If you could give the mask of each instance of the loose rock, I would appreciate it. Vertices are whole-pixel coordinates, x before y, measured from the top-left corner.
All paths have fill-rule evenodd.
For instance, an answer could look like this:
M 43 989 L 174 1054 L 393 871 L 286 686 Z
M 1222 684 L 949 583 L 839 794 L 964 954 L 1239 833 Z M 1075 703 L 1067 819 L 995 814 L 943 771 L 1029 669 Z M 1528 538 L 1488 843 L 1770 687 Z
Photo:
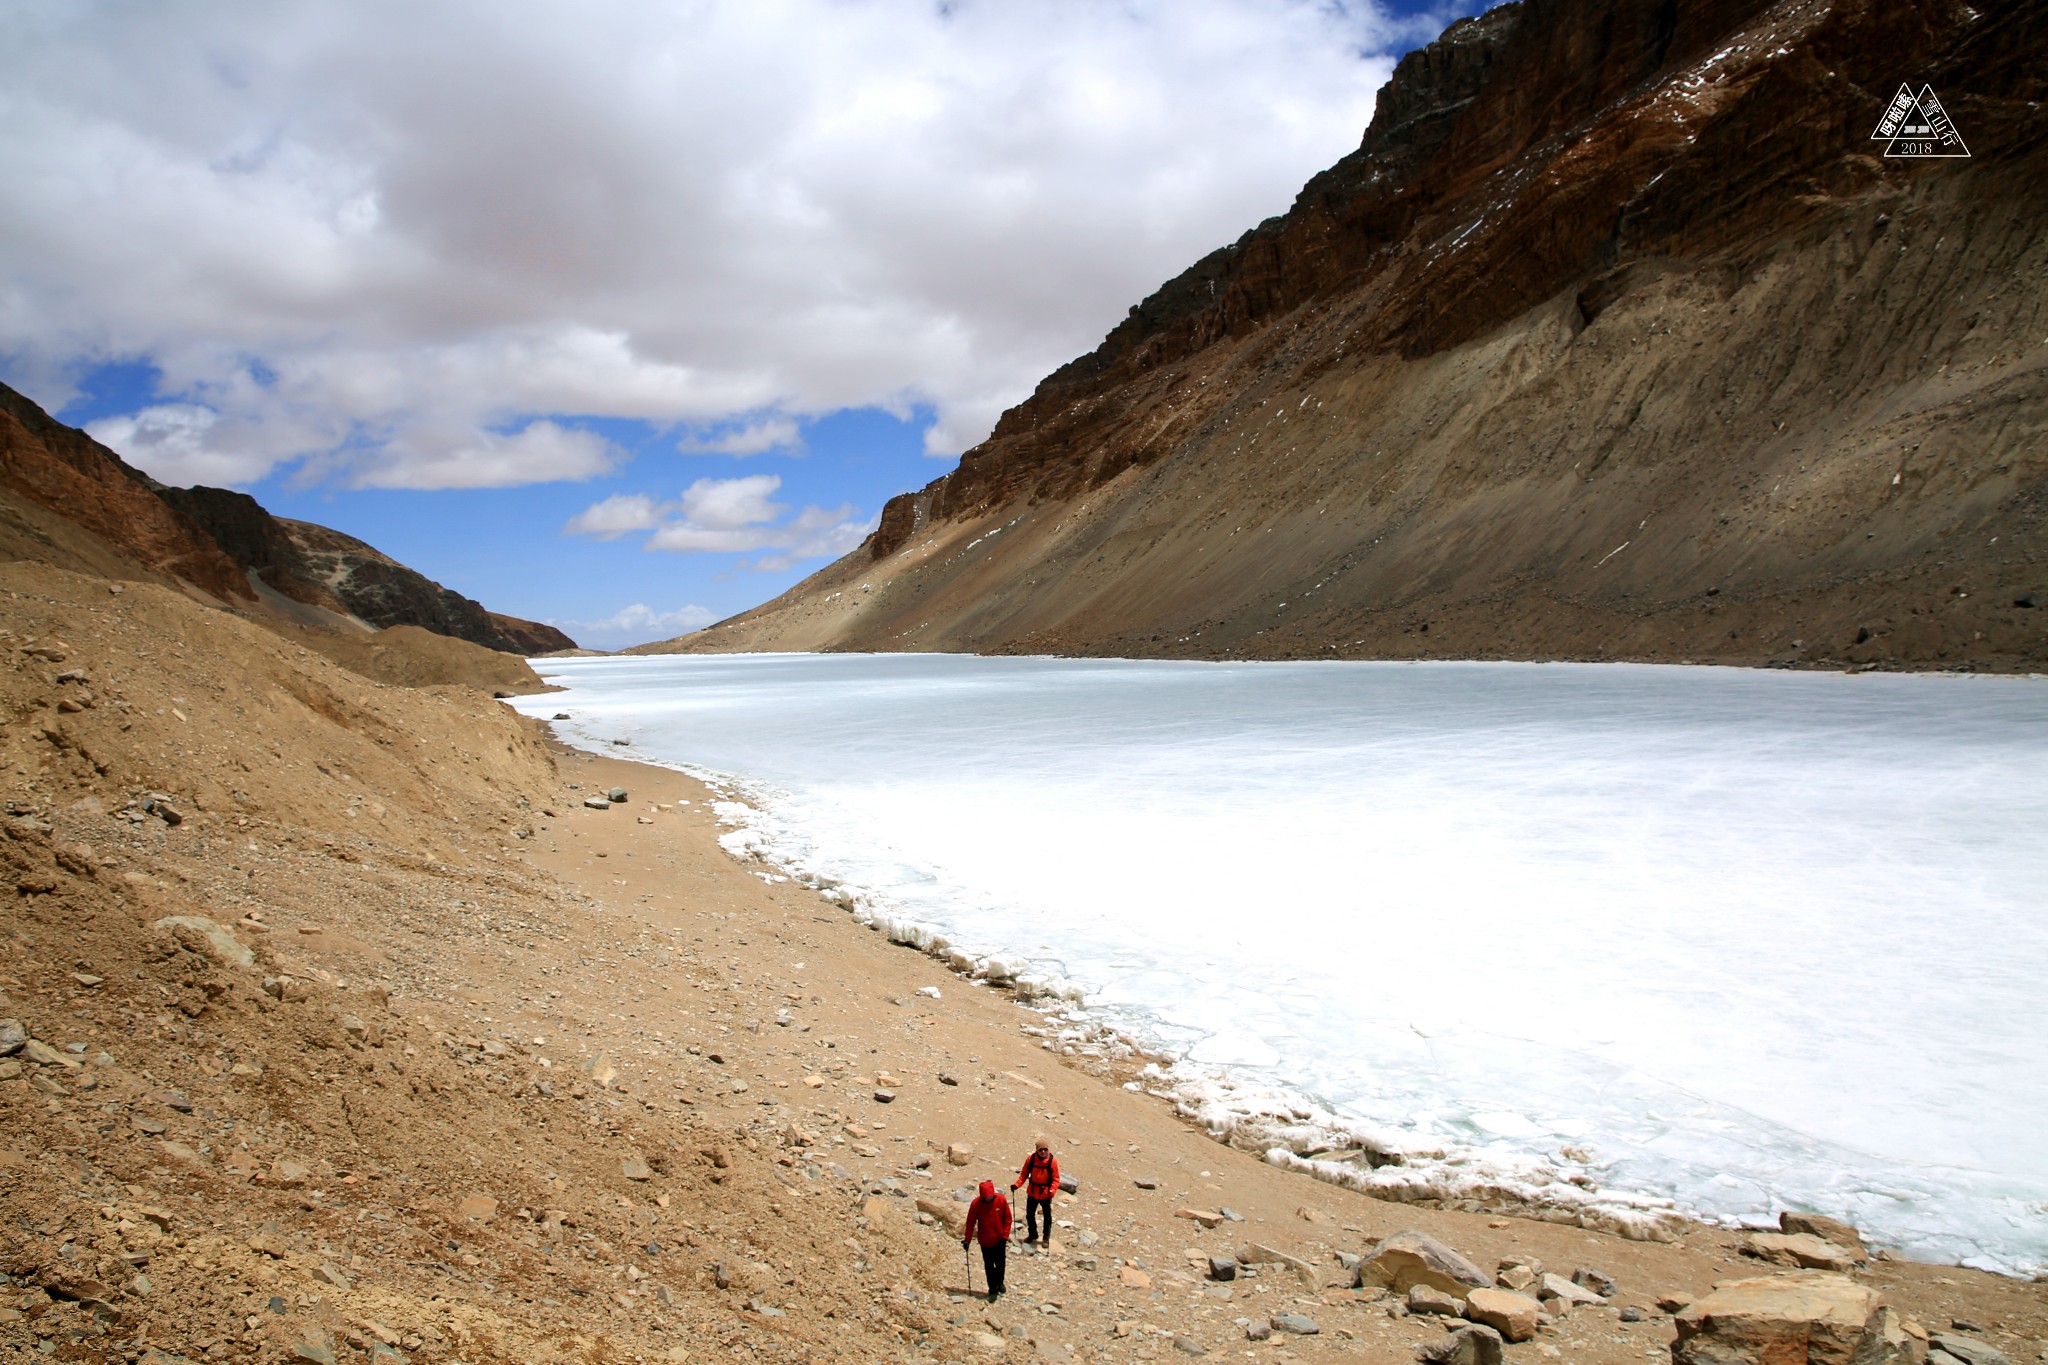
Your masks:
M 1784 1211 L 1779 1216 L 1780 1231 L 1787 1234 L 1804 1234 L 1814 1236 L 1851 1252 L 1860 1260 L 1867 1259 L 1868 1254 L 1858 1229 L 1844 1221 L 1822 1215 Z
M 158 932 L 173 934 L 185 946 L 197 948 L 227 965 L 246 970 L 255 967 L 254 953 L 239 942 L 226 927 L 207 917 L 192 915 L 173 915 L 153 921 L 152 928 Z M 181 929 L 197 933 L 196 941 L 181 933 Z
M 1874 1351 L 1885 1335 L 1881 1298 L 1875 1291 L 1832 1272 L 1807 1273 L 1726 1282 L 1676 1316 L 1677 1338 L 1672 1349 L 1673 1365 L 1724 1365 L 1732 1361 L 1799 1360 L 1818 1365 L 1867 1365 L 1872 1356 L 1858 1353 L 1868 1338 Z
M 42 1066 L 66 1069 L 76 1069 L 81 1065 L 77 1060 L 62 1053 L 39 1039 L 30 1038 L 22 1045 L 21 1054 L 26 1061 Z
M 1282 1312 L 1272 1315 L 1271 1322 L 1276 1330 L 1296 1335 L 1318 1335 L 1321 1329 L 1315 1321 L 1302 1314 L 1290 1312 Z
M 1611 1276 L 1600 1270 L 1588 1267 L 1579 1267 L 1573 1271 L 1572 1279 L 1574 1283 L 1591 1290 L 1604 1298 L 1612 1298 L 1618 1291 L 1618 1284 Z
M 480 1194 L 471 1194 L 460 1200 L 456 1208 L 456 1216 L 464 1221 L 488 1222 L 495 1218 L 499 1209 L 499 1202 L 495 1198 Z
M 1596 1304 L 1603 1302 L 1601 1296 L 1594 1291 L 1554 1273 L 1545 1273 L 1538 1282 L 1537 1297 L 1541 1300 L 1558 1300 L 1570 1305 Z
M 1403 1295 L 1416 1284 L 1425 1284 L 1464 1299 L 1472 1289 L 1488 1287 L 1489 1278 L 1460 1253 L 1425 1233 L 1410 1229 L 1381 1240 L 1370 1249 L 1359 1265 L 1356 1281 L 1358 1287 L 1385 1287 Z
M 1930 1335 L 1929 1344 L 1935 1350 L 1944 1352 L 1967 1365 L 2010 1365 L 2009 1356 L 1975 1337 L 1952 1332 L 1937 1332 Z
M 1405 1301 L 1410 1314 L 1458 1318 L 1464 1316 L 1464 1301 L 1457 1296 L 1426 1284 L 1416 1284 L 1408 1290 Z
M 1541 1306 L 1537 1300 L 1516 1292 L 1491 1288 L 1475 1288 L 1467 1295 L 1465 1315 L 1473 1321 L 1494 1329 L 1509 1342 L 1527 1341 L 1535 1335 Z
M 1504 1354 L 1502 1338 L 1489 1327 L 1475 1325 L 1462 1328 L 1441 1339 L 1424 1344 L 1416 1349 L 1416 1357 L 1423 1362 L 1436 1362 L 1442 1365 L 1502 1365 Z
M 1851 1269 L 1861 1259 L 1846 1249 L 1812 1234 L 1756 1233 L 1750 1236 L 1744 1248 L 1745 1253 L 1773 1264 L 1796 1268 L 1844 1271 Z
M 1498 1287 L 1518 1292 L 1528 1292 L 1538 1281 L 1538 1272 L 1529 1265 L 1518 1263 L 1503 1266 L 1496 1274 L 1495 1282 Z

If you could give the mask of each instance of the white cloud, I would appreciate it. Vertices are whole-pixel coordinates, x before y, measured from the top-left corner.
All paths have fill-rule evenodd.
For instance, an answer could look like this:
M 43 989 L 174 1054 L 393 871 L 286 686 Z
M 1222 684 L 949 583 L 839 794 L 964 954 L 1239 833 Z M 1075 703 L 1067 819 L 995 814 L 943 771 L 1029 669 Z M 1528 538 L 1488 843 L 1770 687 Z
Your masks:
M 609 472 L 619 455 L 606 440 L 589 432 L 562 427 L 548 420 L 537 420 L 514 432 L 502 433 L 454 424 L 417 424 L 400 431 L 369 459 L 352 464 L 348 481 L 359 487 L 428 489 L 493 488 L 562 480 L 578 481 Z
M 639 494 L 621 494 L 608 497 L 590 506 L 569 521 L 565 527 L 565 533 L 573 535 L 589 535 L 602 540 L 611 540 L 629 532 L 651 529 L 659 523 L 663 508 L 651 497 Z
M 771 552 L 737 567 L 769 572 L 782 572 L 808 559 L 836 557 L 857 546 L 876 525 L 875 517 L 862 517 L 851 504 L 829 509 L 808 505 L 784 521 L 789 506 L 772 500 L 783 480 L 774 474 L 726 479 L 705 478 L 694 481 L 674 503 L 661 503 L 644 495 L 614 495 L 588 507 L 567 523 L 566 532 L 612 539 L 632 531 L 651 530 L 644 549 L 680 553 L 732 553 Z
M 684 453 L 716 453 L 743 457 L 773 451 L 799 451 L 803 444 L 799 424 L 791 418 L 764 418 L 713 436 L 686 438 L 678 443 L 677 449 Z
M 1151 287 L 1286 203 L 1305 178 L 1355 145 L 1385 74 L 1393 29 L 1372 5 L 1321 0 L 959 0 L 728 0 L 690 5 L 563 6 L 544 0 L 151 6 L 81 0 L 14 14 L 0 67 L 0 357 L 37 395 L 62 400 L 60 375 L 101 357 L 146 357 L 163 368 L 167 395 L 214 414 L 206 432 L 138 414 L 122 448 L 159 477 L 246 481 L 278 463 L 305 460 L 313 478 L 414 489 L 586 477 L 614 458 L 590 435 L 531 416 L 623 416 L 704 428 L 738 423 L 728 453 L 783 436 L 774 423 L 856 405 L 929 404 L 940 450 L 966 445 L 1049 370 L 1087 349 Z
M 601 620 L 555 620 L 548 623 L 569 633 L 586 647 L 608 650 L 668 638 L 698 630 L 720 618 L 716 613 L 697 605 L 685 605 L 669 611 L 659 611 L 643 603 L 634 603 Z
M 272 461 L 263 453 L 237 449 L 236 433 L 225 427 L 218 413 L 207 407 L 190 404 L 168 404 L 149 407 L 134 414 L 88 424 L 87 433 L 161 481 L 177 485 L 200 484 L 219 486 L 252 481 L 266 471 Z

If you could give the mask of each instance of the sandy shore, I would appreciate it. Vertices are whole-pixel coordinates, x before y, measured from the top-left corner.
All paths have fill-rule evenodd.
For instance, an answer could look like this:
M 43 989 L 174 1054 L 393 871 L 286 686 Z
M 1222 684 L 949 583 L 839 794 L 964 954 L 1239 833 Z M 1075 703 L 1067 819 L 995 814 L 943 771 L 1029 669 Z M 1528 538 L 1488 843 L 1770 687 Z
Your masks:
M 562 766 L 584 792 L 626 786 L 632 801 L 608 813 L 570 808 L 534 851 L 539 864 L 728 964 L 741 989 L 677 990 L 654 978 L 622 982 L 614 996 L 641 1037 L 716 1039 L 723 1065 L 691 1060 L 693 1099 L 734 1112 L 769 1107 L 799 1123 L 869 1125 L 870 1136 L 835 1147 L 836 1158 L 859 1175 L 897 1175 L 910 1194 L 951 1193 L 985 1177 L 1008 1184 L 1035 1134 L 1045 1133 L 1082 1190 L 1058 1207 L 1068 1221 L 1053 1255 L 1021 1258 L 999 1320 L 1084 1352 L 1107 1344 L 1118 1357 L 1167 1344 L 1163 1331 L 1186 1332 L 1207 1348 L 1247 1348 L 1237 1318 L 1287 1307 L 1315 1316 L 1324 1333 L 1271 1347 L 1304 1358 L 1411 1360 L 1414 1345 L 1442 1332 L 1433 1320 L 1396 1317 L 1344 1287 L 1336 1255 L 1411 1226 L 1437 1235 L 1489 1270 L 1502 1257 L 1534 1254 L 1552 1267 L 1603 1269 L 1623 1286 L 1614 1304 L 1644 1307 L 1646 1321 L 1628 1325 L 1612 1310 L 1583 1309 L 1527 1350 L 1582 1361 L 1637 1359 L 1670 1343 L 1674 1331 L 1654 1303 L 1661 1294 L 1703 1295 L 1716 1281 L 1764 1269 L 1740 1254 L 1741 1234 L 1697 1225 L 1676 1245 L 1635 1242 L 1570 1226 L 1388 1204 L 1303 1178 L 1217 1144 L 1172 1114 L 1165 1103 L 1088 1073 L 1032 1035 L 1043 1017 L 988 986 L 959 979 L 930 957 L 888 942 L 812 892 L 733 862 L 716 843 L 718 827 L 701 784 L 667 769 L 575 753 Z M 1944 1328 L 1952 1319 L 1975 1321 L 2011 1350 L 2048 1340 L 2048 1295 L 2042 1288 L 1961 1269 L 1878 1261 L 1865 1276 L 1905 1312 Z M 1312 1293 L 1286 1274 L 1228 1287 L 1203 1283 L 1192 1254 L 1232 1250 L 1261 1241 L 1316 1265 L 1322 1286 Z M 1223 1205 L 1246 1219 L 1207 1230 L 1175 1212 Z M 950 1169 L 942 1155 L 953 1142 L 974 1147 L 970 1165 Z M 1118 1276 L 1118 1261 L 1140 1267 L 1151 1285 L 1136 1288 Z M 872 1093 L 885 1079 L 896 1100 L 877 1105 Z M 1129 1337 L 1115 1336 L 1116 1322 L 1144 1324 Z M 910 1163 L 939 1153 L 929 1174 Z M 1093 1256 L 1093 1270 L 1076 1268 L 1075 1255 Z

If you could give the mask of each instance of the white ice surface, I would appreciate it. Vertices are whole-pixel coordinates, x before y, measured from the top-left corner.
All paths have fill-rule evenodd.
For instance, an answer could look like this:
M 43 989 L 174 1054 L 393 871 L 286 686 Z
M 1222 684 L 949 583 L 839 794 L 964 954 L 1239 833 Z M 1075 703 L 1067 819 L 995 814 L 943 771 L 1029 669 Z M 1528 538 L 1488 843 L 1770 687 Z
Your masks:
M 1081 988 L 1092 1015 L 1185 1059 L 1175 1076 L 1188 1106 L 1221 1124 L 1239 1085 L 1295 1097 L 1305 1112 L 1441 1158 L 1442 1194 L 1496 1180 L 1591 1177 L 1603 1190 L 1726 1220 L 1764 1218 L 1789 1205 L 1839 1214 L 1912 1254 L 2010 1269 L 2048 1265 L 2048 681 L 2037 679 L 1817 674 L 1615 666 L 1468 664 L 1189 664 L 920 656 L 765 656 L 539 661 L 570 690 L 521 703 L 593 750 L 629 736 L 634 756 L 732 776 L 759 811 L 729 844 L 847 884 L 882 918 Z M 1414 1155 L 1373 1178 L 1418 1180 L 1431 1159 Z

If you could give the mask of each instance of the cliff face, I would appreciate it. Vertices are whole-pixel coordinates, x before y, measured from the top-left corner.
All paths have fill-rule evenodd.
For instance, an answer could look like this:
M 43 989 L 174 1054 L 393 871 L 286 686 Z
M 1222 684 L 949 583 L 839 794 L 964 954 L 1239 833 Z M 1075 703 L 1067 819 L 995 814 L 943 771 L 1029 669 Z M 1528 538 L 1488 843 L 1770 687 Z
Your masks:
M 1194 265 L 1135 308 L 1096 351 L 1053 373 L 944 479 L 891 501 L 868 544 L 779 599 L 675 647 L 1038 650 L 1139 654 L 1824 659 L 2017 667 L 2045 657 L 2041 614 L 2013 603 L 2047 587 L 2048 337 L 2048 157 L 2038 143 L 2048 74 L 2048 9 L 2033 5 L 1522 0 L 1461 23 L 1399 65 L 1358 151 L 1310 181 L 1291 210 Z M 1901 81 L 1935 86 L 1975 157 L 1889 161 L 1868 135 Z
M 538 653 L 575 648 L 574 641 L 555 628 L 489 612 L 478 603 L 440 585 L 355 538 L 311 523 L 282 519 L 276 521 L 293 553 L 293 574 L 346 603 L 350 612 L 378 627 L 410 625 L 513 653 Z
M 60 424 L 21 395 L 0 384 L 0 487 L 160 575 L 187 583 L 224 604 L 248 605 L 256 599 L 239 566 L 198 524 L 156 495 L 152 481 L 81 431 Z M 45 518 L 38 518 L 44 544 L 57 537 L 69 543 L 66 555 L 50 554 L 52 561 L 94 552 L 77 547 L 77 535 L 65 536 Z M 61 561 L 59 567 L 85 567 Z
M 155 577 L 185 585 L 226 606 L 309 621 L 377 628 L 407 625 L 510 653 L 529 654 L 574 648 L 574 642 L 553 627 L 499 615 L 398 563 L 359 540 L 316 525 L 276 518 L 246 493 L 205 487 L 173 488 L 155 482 L 84 433 L 56 421 L 18 393 L 0 385 L 0 489 L 13 496 L 0 506 L 0 557 L 13 556 L 109 576 Z

